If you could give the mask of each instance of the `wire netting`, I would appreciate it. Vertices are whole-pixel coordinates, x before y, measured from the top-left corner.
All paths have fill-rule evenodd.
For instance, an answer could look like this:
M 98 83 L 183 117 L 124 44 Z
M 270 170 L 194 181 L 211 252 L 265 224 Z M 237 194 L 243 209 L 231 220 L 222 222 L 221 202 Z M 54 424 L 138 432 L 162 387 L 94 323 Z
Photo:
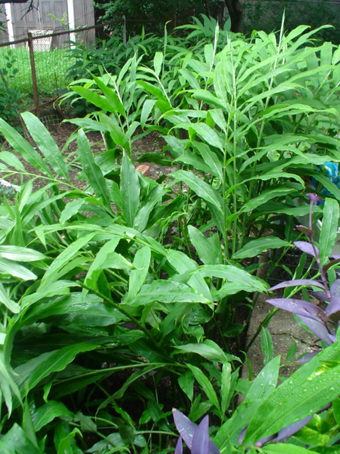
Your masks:
M 53 34 L 51 30 L 32 30 L 35 70 L 38 93 L 40 97 L 52 98 L 60 94 L 67 86 L 71 80 L 67 70 L 76 62 L 72 52 L 74 44 L 70 39 L 70 32 L 60 32 Z M 4 76 L 9 87 L 18 89 L 22 96 L 32 96 L 33 90 L 33 81 L 28 39 L 18 43 L 9 43 L 0 47 L 0 69 Z M 84 42 L 89 43 L 94 41 L 94 30 L 81 30 L 76 32 L 73 36 L 78 43 Z

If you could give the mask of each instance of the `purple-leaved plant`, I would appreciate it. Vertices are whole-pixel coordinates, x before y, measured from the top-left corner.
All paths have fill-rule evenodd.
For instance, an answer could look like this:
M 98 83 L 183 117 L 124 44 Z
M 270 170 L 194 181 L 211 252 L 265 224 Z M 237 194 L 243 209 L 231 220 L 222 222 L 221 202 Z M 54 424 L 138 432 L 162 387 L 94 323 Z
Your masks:
M 173 409 L 173 416 L 176 427 L 180 435 L 175 450 L 175 454 L 183 454 L 183 441 L 190 450 L 192 454 L 220 454 L 220 452 L 215 445 L 210 439 L 209 432 L 209 416 L 206 415 L 197 427 L 193 422 L 177 409 Z
M 327 302 L 328 304 L 325 310 L 311 303 L 301 300 L 290 298 L 276 298 L 268 299 L 267 302 L 277 307 L 293 313 L 299 316 L 302 321 L 317 337 L 328 345 L 330 345 L 336 341 L 336 334 L 340 321 L 340 279 L 336 279 L 330 287 L 327 278 L 327 270 L 332 266 L 340 261 L 340 256 L 332 255 L 333 260 L 322 266 L 320 259 L 320 252 L 314 242 L 312 223 L 312 217 L 313 205 L 317 202 L 323 200 L 315 194 L 307 194 L 310 200 L 309 228 L 301 225 L 296 227 L 309 238 L 309 242 L 301 241 L 295 241 L 295 246 L 302 251 L 314 257 L 320 270 L 321 282 L 311 279 L 300 279 L 285 281 L 271 288 L 272 291 L 284 288 L 302 285 L 316 287 L 320 289 L 319 291 L 312 293 L 321 301 Z M 318 353 L 314 352 L 304 356 L 302 361 L 306 362 Z

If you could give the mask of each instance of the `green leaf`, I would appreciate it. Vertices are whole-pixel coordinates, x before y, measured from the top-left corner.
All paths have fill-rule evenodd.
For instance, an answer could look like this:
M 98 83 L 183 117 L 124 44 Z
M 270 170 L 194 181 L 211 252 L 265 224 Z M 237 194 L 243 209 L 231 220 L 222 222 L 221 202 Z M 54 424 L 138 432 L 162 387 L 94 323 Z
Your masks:
M 62 402 L 58 402 L 54 400 L 50 400 L 47 404 L 43 405 L 33 412 L 32 419 L 34 428 L 37 432 L 56 418 L 58 418 L 61 416 L 71 418 L 75 416 Z
M 171 107 L 166 98 L 162 90 L 147 82 L 143 80 L 139 80 L 138 83 L 141 86 L 147 91 L 157 98 L 157 100 L 160 100 L 166 102 L 168 106 L 168 109 L 171 109 Z
M 209 380 L 203 372 L 197 367 L 190 364 L 186 364 L 193 374 L 195 378 L 207 396 L 209 400 L 216 408 L 220 413 L 220 407 L 217 396 L 214 389 Z
M 109 196 L 109 192 L 106 183 L 106 181 L 103 175 L 99 166 L 95 163 L 91 149 L 87 138 L 83 130 L 79 130 L 78 135 L 78 150 L 79 156 L 82 166 L 84 172 L 88 182 L 93 189 L 97 197 L 99 197 L 102 199 L 106 209 L 112 212 L 111 201 Z
M 128 227 L 133 227 L 136 214 L 138 210 L 139 204 L 140 188 L 138 179 L 138 175 L 131 161 L 128 156 L 124 153 L 121 170 L 121 175 L 120 188 L 122 196 L 124 209 L 124 213 L 126 221 Z
M 114 252 L 120 240 L 118 237 L 107 242 L 99 251 L 96 255 L 95 259 L 92 264 L 87 274 L 86 281 L 85 279 L 86 284 L 92 288 L 97 289 L 98 287 L 97 282 L 99 277 L 102 270 L 107 269 L 126 269 L 130 270 L 133 265 L 120 254 Z
M 136 269 L 131 271 L 130 275 L 128 297 L 130 298 L 135 297 L 141 288 L 144 283 L 147 276 L 150 264 L 151 256 L 151 250 L 149 246 L 144 246 L 143 248 L 139 249 L 136 253 L 133 263 L 133 265 Z
M 69 123 L 74 124 L 85 130 L 90 130 L 99 131 L 104 133 L 108 131 L 107 127 L 105 125 L 98 121 L 88 118 L 77 118 L 73 119 L 65 120 Z
M 180 170 L 173 173 L 172 176 L 177 180 L 182 181 L 186 184 L 200 197 L 217 208 L 218 212 L 222 213 L 222 203 L 221 199 L 219 195 L 213 188 L 191 172 L 187 171 Z
M 220 240 L 216 234 L 208 238 L 204 236 L 205 235 L 193 226 L 188 226 L 188 230 L 190 239 L 195 248 L 198 255 L 201 261 L 206 265 L 211 265 L 220 263 L 222 251 Z
M 71 89 L 75 91 L 77 93 L 83 98 L 100 109 L 109 112 L 114 113 L 116 112 L 116 108 L 105 98 L 99 95 L 95 92 L 92 90 L 79 86 L 71 86 Z
M 276 444 L 271 444 L 263 447 L 262 449 L 265 454 L 317 454 L 316 451 L 309 450 L 297 445 L 286 443 L 280 443 Z
M 267 328 L 262 327 L 261 330 L 261 343 L 262 351 L 264 358 L 264 365 L 268 364 L 267 363 L 273 359 L 274 353 L 274 347 L 272 338 L 270 333 Z
M 16 423 L 14 423 L 10 430 L 6 434 L 1 437 L 0 442 L 0 451 L 4 454 L 42 454 L 42 451 L 35 446 L 29 439 L 26 435 L 23 429 Z
M 141 123 L 141 127 L 144 128 L 146 122 L 156 102 L 156 100 L 146 100 L 144 104 L 142 109 L 140 121 Z
M 224 145 L 222 140 L 214 129 L 208 126 L 207 124 L 203 123 L 191 123 L 187 125 L 187 126 L 194 130 L 200 137 L 203 141 L 208 143 L 209 145 L 217 148 L 223 152 L 224 150 Z M 185 125 L 181 125 L 178 127 L 182 127 Z
M 36 169 L 40 172 L 47 175 L 52 176 L 52 174 L 50 170 L 37 151 L 13 128 L 0 118 L 0 131 L 8 142 L 12 147 L 15 151 L 22 155 L 23 158 Z
M 39 252 L 32 249 L 23 247 L 6 245 L 2 245 L 0 248 L 0 256 L 8 260 L 15 261 L 28 262 L 32 262 L 46 259 L 45 255 Z
M 209 167 L 210 171 L 211 174 L 217 177 L 222 181 L 223 179 L 223 174 L 222 170 L 223 166 L 222 163 L 216 153 L 212 150 L 211 150 L 209 146 L 203 142 L 200 142 L 194 141 L 193 144 L 197 149 L 201 155 L 204 161 L 207 165 Z
M 185 344 L 180 346 L 176 346 L 174 350 L 180 350 L 180 352 L 193 353 L 195 353 L 211 361 L 215 361 L 220 362 L 224 364 L 234 360 L 241 361 L 236 356 L 227 354 L 213 341 L 208 339 L 198 344 Z M 174 352 L 178 354 L 179 352 Z
M 247 394 L 245 399 L 233 413 L 231 418 L 224 423 L 218 431 L 214 440 L 221 453 L 227 454 L 226 448 L 231 443 L 237 446 L 240 433 L 247 425 L 252 418 L 263 401 L 274 392 L 278 378 L 280 363 L 280 357 L 276 357 L 263 368 L 256 378 Z
M 192 276 L 188 280 L 188 285 L 198 292 L 203 296 L 212 302 L 212 296 L 210 292 L 209 288 L 202 275 L 194 272 L 197 268 L 197 264 L 186 255 L 178 251 L 170 250 L 168 253 L 167 258 L 169 262 L 177 272 L 181 275 L 193 271 Z
M 242 208 L 242 212 L 249 212 L 255 210 L 260 206 L 272 199 L 275 198 L 283 197 L 295 190 L 293 188 L 279 187 L 277 188 L 272 188 L 262 191 L 260 195 L 253 198 L 245 204 Z
M 125 116 L 126 114 L 125 109 L 118 96 L 113 89 L 109 88 L 101 79 L 92 74 L 92 76 L 98 86 L 101 90 L 105 96 L 107 100 L 112 106 L 114 109 L 114 113 L 118 112 L 120 115 Z
M 61 298 L 50 300 L 49 305 L 42 299 L 45 295 L 41 295 L 41 299 L 35 305 L 31 306 L 29 311 L 25 315 L 25 323 L 34 323 L 48 318 L 53 325 L 62 327 L 64 329 L 72 326 L 81 330 L 83 326 L 91 326 L 104 327 L 113 325 L 127 318 L 123 315 L 119 311 L 111 306 L 104 304 L 101 298 L 93 294 L 85 294 L 78 292 L 73 292 L 65 295 Z M 51 289 L 51 296 L 63 295 L 59 292 L 53 294 L 53 283 Z
M 323 211 L 322 224 L 320 235 L 319 245 L 320 253 L 320 257 L 321 267 L 325 264 L 331 254 L 333 248 L 336 241 L 338 231 L 339 221 L 339 203 L 335 200 L 330 198 L 326 198 Z
M 185 150 L 183 154 L 176 159 L 175 161 L 179 161 L 187 165 L 188 165 L 197 170 L 206 173 L 210 173 L 210 169 L 206 164 L 202 158 L 196 155 L 196 154 L 189 150 Z
M 80 211 L 82 206 L 84 205 L 85 201 L 84 199 L 78 198 L 80 199 L 75 199 L 67 203 L 64 210 L 62 212 L 59 220 L 61 224 L 63 224 Z
M 12 369 L 9 365 L 5 363 L 4 354 L 2 350 L 0 352 L 0 386 L 2 395 L 7 407 L 9 416 L 11 415 L 13 406 L 12 401 L 12 394 L 16 396 L 20 404 L 22 405 L 22 397 L 19 389 L 17 384 L 12 376 Z
M 192 372 L 188 370 L 178 378 L 178 383 L 180 387 L 183 391 L 188 397 L 191 402 L 193 398 L 194 384 L 195 379 Z
M 5 258 L 0 258 L 0 274 L 6 275 L 10 275 L 23 280 L 26 281 L 30 280 L 34 280 L 38 277 L 36 275 L 26 268 L 10 260 L 4 259 Z
M 41 290 L 48 285 L 58 280 L 58 273 L 62 267 L 66 266 L 74 256 L 78 254 L 78 251 L 89 243 L 94 236 L 95 236 L 96 232 L 94 232 L 78 239 L 65 249 L 59 255 L 52 263 L 46 272 L 41 281 L 40 285 L 39 290 Z
M 39 149 L 45 157 L 48 163 L 56 173 L 56 174 L 65 179 L 69 182 L 69 177 L 67 167 L 59 148 L 53 139 L 48 131 L 45 127 L 36 116 L 29 112 L 25 112 L 21 114 L 21 115 L 25 122 L 27 128 Z
M 231 375 L 231 365 L 228 361 L 227 363 L 223 364 L 221 378 L 221 392 L 220 390 L 221 398 L 221 408 L 222 414 L 225 414 L 228 409 L 228 408 L 230 401 L 230 397 Z
M 284 382 L 268 397 L 264 400 L 251 421 L 245 435 L 244 444 L 256 442 L 261 438 L 274 434 L 284 427 L 300 420 L 318 411 L 337 397 L 340 393 L 340 383 L 338 379 L 340 371 L 339 357 L 340 349 L 340 341 L 325 349 L 303 366 Z
M 199 268 L 199 272 L 203 277 L 210 276 L 220 278 L 238 286 L 240 285 L 243 290 L 250 292 L 264 292 L 269 288 L 268 284 L 264 281 L 250 274 L 246 271 L 241 268 L 231 265 L 227 265 L 220 264 L 216 265 L 204 265 Z M 223 285 L 222 288 L 216 292 L 213 293 L 218 296 L 223 290 Z
M 143 200 L 143 203 L 137 214 L 135 218 L 134 224 L 134 228 L 140 232 L 142 232 L 147 228 L 149 221 L 150 215 L 155 208 L 162 207 L 162 198 L 166 191 L 160 184 L 159 186 L 155 187 L 148 196 L 146 200 Z
M 246 245 L 239 250 L 233 255 L 233 259 L 238 259 L 236 260 L 242 259 L 249 258 L 257 256 L 261 253 L 269 249 L 277 249 L 285 247 L 292 247 L 292 245 L 288 242 L 275 237 L 265 237 L 254 240 L 249 241 Z
M 39 431 L 43 427 L 45 426 L 58 417 L 66 417 L 73 418 L 74 414 L 69 410 L 67 408 L 62 402 L 54 401 L 50 401 L 44 405 L 43 405 L 33 412 L 32 417 L 33 424 L 35 431 Z
M 175 282 L 164 280 L 157 280 L 150 284 L 143 285 L 141 290 L 135 297 L 130 300 L 124 301 L 123 302 L 136 307 L 152 303 L 156 301 L 164 303 L 198 303 L 204 304 L 211 303 L 211 300 L 206 298 L 196 291 L 186 285 Z
M 154 58 L 154 67 L 155 71 L 158 76 L 160 75 L 162 69 L 163 59 L 163 53 L 161 52 L 156 52 Z
M 6 290 L 2 284 L 0 282 L 0 301 L 7 309 L 13 313 L 17 313 L 20 311 L 20 307 L 17 303 L 10 299 L 10 298 Z
M 25 172 L 25 168 L 21 162 L 13 153 L 5 151 L 1 151 L 3 152 L 0 152 L 0 160 L 4 162 L 15 169 L 20 171 Z
M 91 351 L 99 347 L 97 344 L 84 342 L 84 343 L 73 344 L 50 352 L 41 354 L 40 356 L 36 357 L 17 367 L 14 371 L 17 377 L 16 378 L 17 383 L 21 391 L 22 395 L 26 396 L 30 390 L 34 389 L 45 377 L 47 377 L 54 372 L 58 372 L 64 370 L 68 364 L 72 362 L 79 353 Z

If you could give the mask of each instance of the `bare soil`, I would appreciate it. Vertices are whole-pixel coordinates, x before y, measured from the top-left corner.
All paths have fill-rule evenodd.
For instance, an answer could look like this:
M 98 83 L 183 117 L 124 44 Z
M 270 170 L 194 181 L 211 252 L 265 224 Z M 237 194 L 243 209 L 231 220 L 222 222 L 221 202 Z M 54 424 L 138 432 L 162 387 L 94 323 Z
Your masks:
M 147 153 L 163 153 L 163 147 L 166 143 L 159 134 L 153 132 L 148 135 L 136 140 L 133 144 L 132 153 L 136 169 L 146 176 L 156 180 L 162 175 L 167 175 L 175 169 L 171 166 L 164 166 L 153 163 L 145 162 L 143 156 Z M 75 139 L 66 146 L 67 142 L 72 135 L 77 130 L 76 126 L 66 121 L 57 122 L 54 118 L 54 123 L 50 124 L 47 117 L 43 117 L 42 120 L 45 124 L 55 142 L 62 151 L 66 161 L 71 162 L 74 158 L 77 152 L 77 142 Z M 91 150 L 95 153 L 105 152 L 105 146 L 100 132 L 92 131 L 86 134 L 90 142 Z M 86 180 L 79 180 L 79 169 L 75 169 L 74 171 L 70 171 L 70 178 L 73 185 L 83 189 L 86 185 Z M 20 161 L 24 164 L 26 170 L 30 175 L 25 176 L 24 181 L 32 177 L 32 175 L 39 175 L 36 169 L 25 161 L 17 152 L 16 154 Z M 6 178 L 7 181 L 13 184 L 20 184 L 20 176 L 16 175 L 6 177 L 3 173 L 1 178 Z M 37 189 L 46 185 L 46 179 L 37 177 L 34 182 L 34 188 Z M 1 150 L 13 151 L 8 143 L 4 142 L 0 147 Z M 30 142 L 33 147 L 37 147 L 30 136 L 24 136 Z

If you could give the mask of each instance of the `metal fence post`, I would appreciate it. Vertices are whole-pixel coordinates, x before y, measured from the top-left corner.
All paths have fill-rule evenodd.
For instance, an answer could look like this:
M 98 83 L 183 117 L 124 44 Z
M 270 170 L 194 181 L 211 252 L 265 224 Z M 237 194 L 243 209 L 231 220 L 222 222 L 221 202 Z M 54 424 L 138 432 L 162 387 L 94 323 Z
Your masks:
M 39 100 L 37 83 L 36 72 L 34 56 L 33 41 L 33 36 L 31 32 L 28 32 L 28 42 L 30 57 L 31 70 L 32 80 L 33 94 L 35 110 L 36 115 L 39 116 Z
M 127 45 L 127 35 L 126 31 L 127 33 L 126 26 L 126 17 L 127 16 L 123 15 L 123 43 L 126 47 Z

